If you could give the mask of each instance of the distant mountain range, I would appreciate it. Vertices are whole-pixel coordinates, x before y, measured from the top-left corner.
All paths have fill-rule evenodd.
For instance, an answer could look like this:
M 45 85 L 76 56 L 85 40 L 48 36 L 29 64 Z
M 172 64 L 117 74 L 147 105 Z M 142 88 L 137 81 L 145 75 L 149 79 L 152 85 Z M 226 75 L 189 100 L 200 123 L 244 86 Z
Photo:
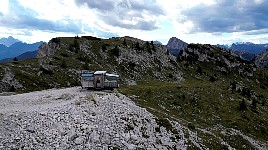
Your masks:
M 24 43 L 22 42 L 18 42 L 14 43 L 11 45 L 9 47 L 3 44 L 0 44 L 0 62 L 1 62 L 12 59 L 15 57 L 18 57 L 22 59 L 28 58 L 32 58 L 32 56 L 33 56 L 37 57 L 34 54 L 37 52 L 32 52 L 38 50 L 38 47 L 43 43 L 45 43 L 42 41 L 31 44 Z M 26 53 L 27 52 L 29 53 Z
M 236 55 L 244 59 L 252 62 L 253 60 L 254 62 L 257 57 L 257 59 L 266 60 L 268 56 L 267 55 L 268 44 L 256 44 L 248 42 L 242 42 L 238 43 L 234 43 L 230 45 L 221 45 L 219 44 L 214 46 L 230 50 L 232 50 L 233 55 Z M 185 42 L 175 37 L 171 37 L 173 38 L 170 38 L 166 46 L 169 52 L 173 55 L 177 57 L 179 55 L 180 51 L 186 49 L 188 46 L 189 45 Z M 265 62 L 261 61 L 263 62 L 256 62 L 258 66 L 264 67 L 267 66 L 266 61 Z
M 16 39 L 11 36 L 7 37 L 9 38 L 1 38 L 0 40 L 0 44 L 2 44 L 8 47 L 15 43 L 20 42 L 22 42 L 20 40 Z
M 162 45 L 162 43 L 161 42 L 156 40 L 157 41 L 153 41 L 153 44 L 157 44 Z
M 244 59 L 253 62 L 251 61 L 255 61 L 254 60 L 257 55 L 256 54 L 247 52 L 247 51 L 233 50 L 232 53 L 238 56 L 239 56 Z
M 244 51 L 250 53 L 255 54 L 259 54 L 263 52 L 268 48 L 268 44 L 256 44 L 249 42 L 241 42 L 239 43 L 234 43 L 230 45 L 222 45 L 218 44 L 217 46 L 222 48 L 234 50 Z
M 37 56 L 38 50 L 34 50 L 36 51 L 32 51 L 26 52 L 18 56 L 16 56 L 17 59 L 19 60 L 23 60 L 31 58 L 36 58 Z M 4 62 L 8 62 L 13 61 L 15 57 L 14 57 L 12 58 L 7 58 L 0 60 L 0 63 Z

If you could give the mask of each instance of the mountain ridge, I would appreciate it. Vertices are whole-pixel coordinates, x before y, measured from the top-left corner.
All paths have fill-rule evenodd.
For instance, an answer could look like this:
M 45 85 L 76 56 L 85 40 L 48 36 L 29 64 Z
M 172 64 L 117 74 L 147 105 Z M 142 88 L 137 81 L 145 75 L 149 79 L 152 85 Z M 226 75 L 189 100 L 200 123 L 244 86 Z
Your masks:
M 34 50 L 36 51 L 28 51 L 17 56 L 13 58 L 7 58 L 0 60 L 0 63 L 5 62 L 9 62 L 14 61 L 14 58 L 17 58 L 17 60 L 23 60 L 33 58 L 37 58 L 38 50 Z
M 219 47 L 228 49 L 235 50 L 243 51 L 254 54 L 259 54 L 266 50 L 268 48 L 268 44 L 256 44 L 249 42 L 240 42 L 236 43 L 232 43 L 231 45 L 222 45 L 218 44 L 217 46 L 219 46 Z
M 20 40 L 16 39 L 11 36 L 7 37 L 9 38 L 4 38 L 4 37 L 0 39 L 0 44 L 2 44 L 8 47 L 15 43 L 20 42 L 22 42 Z
M 39 46 L 43 43 L 45 42 L 41 41 L 39 42 L 37 42 L 30 44 L 25 43 L 21 42 L 17 42 L 13 44 L 8 47 L 3 45 L 1 46 L 0 44 L 0 60 L 7 58 L 13 58 L 18 56 L 26 52 L 38 50 Z

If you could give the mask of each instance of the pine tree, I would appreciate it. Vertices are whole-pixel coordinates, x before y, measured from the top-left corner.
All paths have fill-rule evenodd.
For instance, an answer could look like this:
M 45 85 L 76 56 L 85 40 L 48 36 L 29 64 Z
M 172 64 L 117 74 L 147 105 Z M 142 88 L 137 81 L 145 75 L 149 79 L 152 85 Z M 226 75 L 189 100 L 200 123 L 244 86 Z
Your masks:
M 240 104 L 240 108 L 239 106 L 240 111 L 245 111 L 247 108 L 247 106 L 245 101 L 244 98 Z
M 127 47 L 127 45 L 126 38 L 125 40 L 124 38 L 123 45 Z
M 251 106 L 254 110 L 257 110 L 257 100 L 255 99 L 253 99 Z
M 73 46 L 76 50 L 80 50 L 80 45 L 76 39 L 75 38 Z
M 152 52 L 149 42 L 147 40 L 146 44 L 146 48 L 149 53 L 152 54 Z
M 84 65 L 81 67 L 84 68 L 82 69 L 89 70 L 89 64 L 87 60 Z
M 67 64 L 65 60 L 62 60 L 61 64 L 59 65 L 63 68 L 67 68 Z
M 111 50 L 111 54 L 116 57 L 119 57 L 120 55 L 119 49 L 118 45 L 114 45 L 116 46 Z

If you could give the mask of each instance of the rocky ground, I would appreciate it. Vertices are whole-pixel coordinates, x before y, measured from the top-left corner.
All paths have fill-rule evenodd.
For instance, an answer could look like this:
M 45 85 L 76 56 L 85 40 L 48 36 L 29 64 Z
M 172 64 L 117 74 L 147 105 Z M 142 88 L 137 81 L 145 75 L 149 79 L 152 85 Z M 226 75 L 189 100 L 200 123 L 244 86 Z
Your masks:
M 168 149 L 172 148 L 183 149 L 187 149 L 187 141 L 180 125 L 176 124 L 177 133 L 179 134 L 175 135 L 164 127 L 157 124 L 156 119 L 153 115 L 144 109 L 137 106 L 128 98 L 123 95 L 116 92 L 84 91 L 79 88 L 78 87 L 63 89 L 57 89 L 7 96 L 0 96 L 0 149 L 111 149 L 115 148 L 130 149 L 142 148 L 149 149 Z
M 86 91 L 77 87 L 62 89 L 53 89 L 35 92 L 13 95 L 15 93 L 0 93 L 0 149 L 88 149 L 145 149 L 187 149 L 194 145 L 195 148 L 202 149 L 210 149 L 203 142 L 202 138 L 188 128 L 182 125 L 178 122 L 168 120 L 169 124 L 159 123 L 159 119 L 145 109 L 138 106 L 127 97 L 115 91 Z M 248 141 L 257 149 L 266 149 L 267 145 L 256 141 L 237 130 L 233 129 L 227 130 L 223 129 L 220 134 L 227 135 L 239 135 Z M 235 149 L 218 136 L 218 141 L 226 148 L 231 150 Z M 210 130 L 197 128 L 197 129 L 206 134 L 217 137 Z

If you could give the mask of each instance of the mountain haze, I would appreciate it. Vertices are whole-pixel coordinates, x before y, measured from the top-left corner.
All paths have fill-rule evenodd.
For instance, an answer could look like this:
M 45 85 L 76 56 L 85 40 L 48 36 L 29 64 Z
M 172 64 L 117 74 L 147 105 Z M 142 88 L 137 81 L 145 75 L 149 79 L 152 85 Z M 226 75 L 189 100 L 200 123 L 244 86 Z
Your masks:
M 39 41 L 41 42 L 32 43 L 34 44 L 29 44 L 21 42 L 18 42 L 13 44 L 8 47 L 4 45 L 1 45 L 0 43 L 0 60 L 7 58 L 13 58 L 18 56 L 26 52 L 29 52 L 38 50 L 38 47 L 43 43 L 45 42 Z
M 19 60 L 23 60 L 31 58 L 36 58 L 37 56 L 38 50 L 34 50 L 36 51 L 32 51 L 26 52 L 20 55 L 16 56 L 17 59 Z M 8 62 L 13 61 L 15 57 L 14 58 L 7 58 L 0 60 L 0 64 L 2 62 Z
M 244 42 L 240 43 L 234 43 L 229 46 L 227 45 L 217 45 L 220 47 L 228 49 L 235 50 L 243 51 L 254 54 L 259 54 L 266 50 L 268 48 L 268 44 L 256 44 L 248 42 Z

